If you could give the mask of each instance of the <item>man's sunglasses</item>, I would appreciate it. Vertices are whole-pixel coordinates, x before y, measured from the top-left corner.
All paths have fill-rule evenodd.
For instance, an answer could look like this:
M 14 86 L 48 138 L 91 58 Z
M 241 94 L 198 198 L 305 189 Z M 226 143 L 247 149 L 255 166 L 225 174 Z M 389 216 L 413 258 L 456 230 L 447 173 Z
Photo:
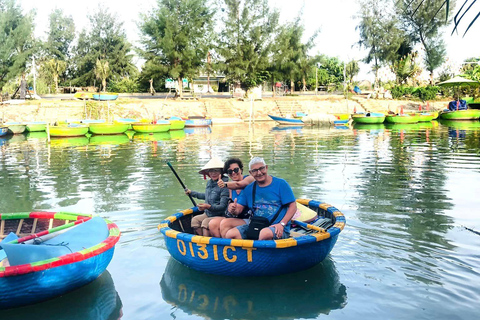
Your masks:
M 240 172 L 240 168 L 238 167 L 237 167 L 233 169 L 228 169 L 227 171 L 228 175 L 232 175 L 235 171 L 235 173 L 239 173 Z

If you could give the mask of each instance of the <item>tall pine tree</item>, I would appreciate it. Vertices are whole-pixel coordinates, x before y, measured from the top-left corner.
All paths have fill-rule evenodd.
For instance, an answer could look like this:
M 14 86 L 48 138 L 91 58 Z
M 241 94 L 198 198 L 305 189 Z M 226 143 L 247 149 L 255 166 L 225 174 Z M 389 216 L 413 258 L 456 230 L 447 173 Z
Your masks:
M 20 5 L 17 4 L 15 0 L 0 0 L 0 91 L 8 80 L 13 79 L 26 71 L 26 65 L 29 58 L 32 53 L 35 46 L 35 42 L 33 34 L 34 25 L 33 24 L 34 13 L 31 10 L 27 15 L 23 15 Z
M 214 11 L 208 6 L 208 0 L 158 0 L 157 7 L 151 13 L 141 16 L 142 21 L 139 25 L 141 31 L 142 55 L 146 59 L 145 72 L 152 73 L 149 69 L 154 68 L 158 71 L 164 71 L 165 75 L 178 80 L 178 87 L 180 98 L 183 94 L 182 85 L 182 78 L 191 78 L 197 74 L 204 63 L 210 46 L 210 41 L 213 31 L 212 19 Z
M 263 83 L 269 76 L 268 71 L 274 40 L 274 35 L 277 29 L 279 14 L 277 10 L 270 10 L 267 0 L 225 0 L 222 9 L 224 15 L 223 20 L 224 28 L 220 34 L 218 52 L 220 55 L 220 61 L 219 65 L 221 69 L 225 74 L 227 80 L 240 85 L 246 90 L 257 86 Z

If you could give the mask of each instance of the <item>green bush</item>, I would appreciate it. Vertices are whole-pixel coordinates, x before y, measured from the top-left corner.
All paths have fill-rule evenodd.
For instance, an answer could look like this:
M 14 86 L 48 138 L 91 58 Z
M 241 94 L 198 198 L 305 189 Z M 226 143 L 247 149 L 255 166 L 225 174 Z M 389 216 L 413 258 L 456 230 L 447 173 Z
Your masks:
M 119 80 L 112 80 L 108 82 L 107 89 L 109 92 L 124 93 L 130 93 L 139 92 L 139 85 L 136 79 L 128 78 L 123 78 Z
M 436 97 L 439 91 L 439 87 L 435 86 L 429 86 L 425 87 L 417 87 L 413 94 L 421 100 L 424 101 L 430 100 L 434 100 Z
M 399 99 L 405 97 L 410 97 L 412 94 L 414 90 L 414 88 L 412 87 L 400 85 L 401 86 L 396 86 L 391 89 L 391 93 L 393 98 L 395 99 Z

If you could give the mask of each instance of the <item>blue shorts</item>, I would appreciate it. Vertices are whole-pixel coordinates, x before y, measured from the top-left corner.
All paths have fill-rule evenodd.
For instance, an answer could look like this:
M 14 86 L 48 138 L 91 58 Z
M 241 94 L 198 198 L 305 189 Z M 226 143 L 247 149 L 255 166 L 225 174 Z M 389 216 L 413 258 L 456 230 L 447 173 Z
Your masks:
M 239 231 L 242 238 L 243 239 L 247 239 L 246 233 L 248 229 L 248 222 L 247 224 L 236 227 Z M 273 235 L 273 240 L 284 239 L 289 238 L 290 234 L 284 231 L 282 237 L 280 238 L 277 237 L 275 232 L 275 228 L 273 227 L 268 227 L 268 229 L 270 229 Z

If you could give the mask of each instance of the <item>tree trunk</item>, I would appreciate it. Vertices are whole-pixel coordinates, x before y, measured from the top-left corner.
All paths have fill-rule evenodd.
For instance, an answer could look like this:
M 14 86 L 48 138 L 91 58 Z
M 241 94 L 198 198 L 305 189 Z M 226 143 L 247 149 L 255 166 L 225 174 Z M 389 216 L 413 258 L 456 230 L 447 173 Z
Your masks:
M 304 76 L 303 76 L 302 80 L 303 84 L 303 91 L 306 92 L 306 80 Z
M 273 93 L 272 94 L 274 99 L 276 95 L 276 88 L 275 83 L 276 85 L 275 80 L 272 80 L 272 89 Z
M 58 93 L 58 76 L 54 76 L 55 89 L 55 93 Z
M 106 92 L 106 78 L 105 78 L 103 79 L 102 80 L 103 92 Z
M 183 98 L 183 82 L 181 77 L 179 77 L 178 80 L 178 93 L 180 98 Z
M 432 85 L 433 87 L 434 83 L 434 77 L 433 72 L 434 71 L 430 72 L 430 85 Z
M 293 79 L 291 79 L 290 82 L 291 82 L 291 86 L 290 93 L 293 94 L 295 90 L 295 87 Z

